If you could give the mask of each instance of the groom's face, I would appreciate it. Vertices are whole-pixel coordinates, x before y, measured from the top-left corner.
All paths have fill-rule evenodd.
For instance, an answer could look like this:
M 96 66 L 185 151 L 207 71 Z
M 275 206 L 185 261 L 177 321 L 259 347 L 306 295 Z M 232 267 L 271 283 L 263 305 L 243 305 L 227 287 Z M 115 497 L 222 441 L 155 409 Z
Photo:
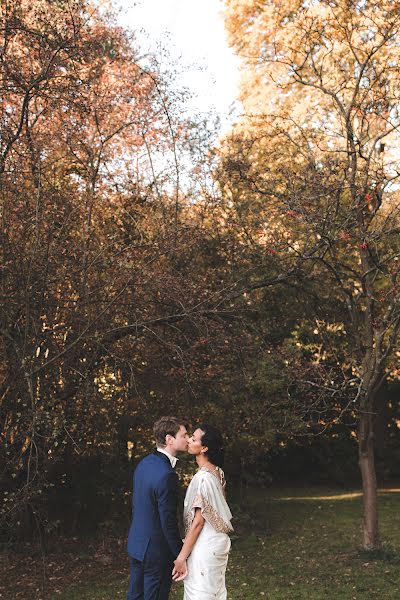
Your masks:
M 170 440 L 172 444 L 172 449 L 176 452 L 183 452 L 187 451 L 188 443 L 188 434 L 185 426 L 181 425 L 180 428 L 175 437 L 170 436 Z

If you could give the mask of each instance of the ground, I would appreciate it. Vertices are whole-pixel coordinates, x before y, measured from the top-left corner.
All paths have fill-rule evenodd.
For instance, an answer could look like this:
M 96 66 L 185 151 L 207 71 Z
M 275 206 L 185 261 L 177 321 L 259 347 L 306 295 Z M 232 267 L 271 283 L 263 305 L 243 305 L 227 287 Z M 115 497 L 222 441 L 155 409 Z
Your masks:
M 361 497 L 358 491 L 330 490 L 326 488 L 249 490 L 233 504 L 235 530 L 227 575 L 228 600 L 241 600 L 399 600 L 400 594 L 400 489 L 388 489 L 380 491 L 380 513 L 383 548 L 380 552 L 368 553 L 360 550 L 361 534 Z M 24 552 L 0 555 L 0 569 L 5 574 L 0 583 L 0 600 L 110 600 L 125 599 L 128 582 L 128 564 L 125 552 L 125 540 L 105 534 L 92 540 L 71 539 L 60 541 L 57 548 L 46 556 Z M 182 600 L 182 584 L 174 584 L 170 600 Z

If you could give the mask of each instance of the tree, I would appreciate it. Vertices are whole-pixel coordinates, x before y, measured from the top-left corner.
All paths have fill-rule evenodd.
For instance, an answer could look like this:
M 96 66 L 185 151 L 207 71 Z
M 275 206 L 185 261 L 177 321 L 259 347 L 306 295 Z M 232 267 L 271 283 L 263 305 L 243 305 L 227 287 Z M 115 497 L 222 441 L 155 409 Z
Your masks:
M 7 0 L 1 6 L 1 108 L 0 133 L 2 337 L 0 349 L 1 487 L 4 493 L 0 516 L 2 528 L 12 535 L 40 533 L 58 525 L 69 530 L 100 519 L 103 508 L 114 500 L 123 503 L 125 486 L 129 485 L 127 441 L 134 457 L 150 444 L 149 427 L 157 416 L 170 410 L 194 420 L 213 412 L 224 423 L 232 386 L 241 380 L 243 342 L 251 344 L 235 320 L 228 302 L 232 283 L 230 260 L 231 238 L 225 237 L 223 218 L 205 189 L 207 167 L 191 174 L 192 187 L 184 192 L 179 181 L 188 163 L 180 155 L 195 150 L 198 157 L 208 143 L 210 132 L 182 119 L 182 93 L 174 87 L 170 72 L 163 73 L 155 60 L 145 65 L 138 61 L 138 49 L 133 35 L 116 26 L 111 14 L 99 12 L 89 1 Z M 234 409 L 234 427 L 250 437 L 248 417 L 240 412 L 240 397 Z M 96 496 L 96 515 L 88 513 L 86 494 Z
M 121 415 L 138 410 L 127 403 L 131 393 L 133 404 L 140 404 L 141 398 L 134 395 L 135 380 L 142 372 L 144 338 L 158 340 L 158 331 L 188 317 L 177 300 L 165 305 L 160 293 L 169 284 L 169 292 L 179 292 L 172 257 L 191 234 L 186 224 L 179 228 L 174 178 L 163 163 L 165 182 L 155 181 L 156 155 L 172 158 L 184 131 L 177 98 L 155 64 L 141 67 L 133 36 L 115 25 L 111 14 L 102 14 L 89 1 L 7 0 L 0 7 L 1 46 L 0 51 L 1 92 L 0 147 L 1 219 L 1 289 L 2 297 L 0 411 L 2 426 L 2 522 L 17 522 L 23 514 L 40 526 L 47 521 L 42 497 L 59 478 L 59 462 L 68 470 L 76 462 L 100 452 L 109 457 L 121 447 L 116 433 Z
M 232 45 L 242 57 L 245 66 L 241 96 L 245 113 L 225 147 L 223 184 L 226 192 L 233 182 L 235 202 L 246 207 L 248 217 L 259 234 L 259 243 L 277 254 L 282 274 L 289 274 L 293 279 L 316 282 L 323 299 L 333 298 L 342 308 L 344 327 L 348 337 L 347 373 L 345 379 L 353 394 L 352 406 L 358 409 L 358 439 L 364 503 L 363 544 L 366 549 L 380 546 L 374 454 L 374 423 L 380 389 L 389 369 L 400 326 L 400 311 L 398 285 L 400 249 L 398 244 L 400 206 L 396 184 L 399 174 L 399 120 L 398 103 L 400 92 L 398 64 L 400 21 L 397 7 L 391 2 L 352 2 L 337 0 L 330 2 L 239 2 L 226 0 L 226 21 Z M 326 326 L 327 313 L 322 305 L 317 316 Z

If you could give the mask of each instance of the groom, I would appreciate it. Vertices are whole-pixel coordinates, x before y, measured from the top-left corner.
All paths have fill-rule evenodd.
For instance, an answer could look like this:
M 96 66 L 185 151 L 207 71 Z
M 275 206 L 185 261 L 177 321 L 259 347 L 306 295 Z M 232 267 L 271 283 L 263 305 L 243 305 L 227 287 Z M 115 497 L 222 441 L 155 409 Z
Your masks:
M 131 576 L 127 600 L 167 600 L 171 585 L 173 564 L 181 549 L 182 543 L 177 521 L 178 485 L 178 477 L 174 470 L 177 459 L 176 454 L 187 450 L 188 436 L 185 426 L 175 417 L 163 417 L 154 424 L 154 432 L 157 448 L 153 453 L 143 458 L 136 467 L 133 482 L 132 521 L 128 538 L 128 551 L 131 561 Z M 187 572 L 186 562 L 178 576 L 183 578 Z

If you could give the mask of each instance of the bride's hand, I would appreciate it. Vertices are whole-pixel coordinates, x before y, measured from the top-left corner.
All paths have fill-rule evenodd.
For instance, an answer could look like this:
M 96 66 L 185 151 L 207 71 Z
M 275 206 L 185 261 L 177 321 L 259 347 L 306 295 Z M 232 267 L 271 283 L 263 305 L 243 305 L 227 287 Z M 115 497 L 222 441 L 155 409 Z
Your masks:
M 188 572 L 187 564 L 186 560 L 178 558 L 174 561 L 174 567 L 172 573 L 172 577 L 173 581 L 181 581 L 187 576 Z

